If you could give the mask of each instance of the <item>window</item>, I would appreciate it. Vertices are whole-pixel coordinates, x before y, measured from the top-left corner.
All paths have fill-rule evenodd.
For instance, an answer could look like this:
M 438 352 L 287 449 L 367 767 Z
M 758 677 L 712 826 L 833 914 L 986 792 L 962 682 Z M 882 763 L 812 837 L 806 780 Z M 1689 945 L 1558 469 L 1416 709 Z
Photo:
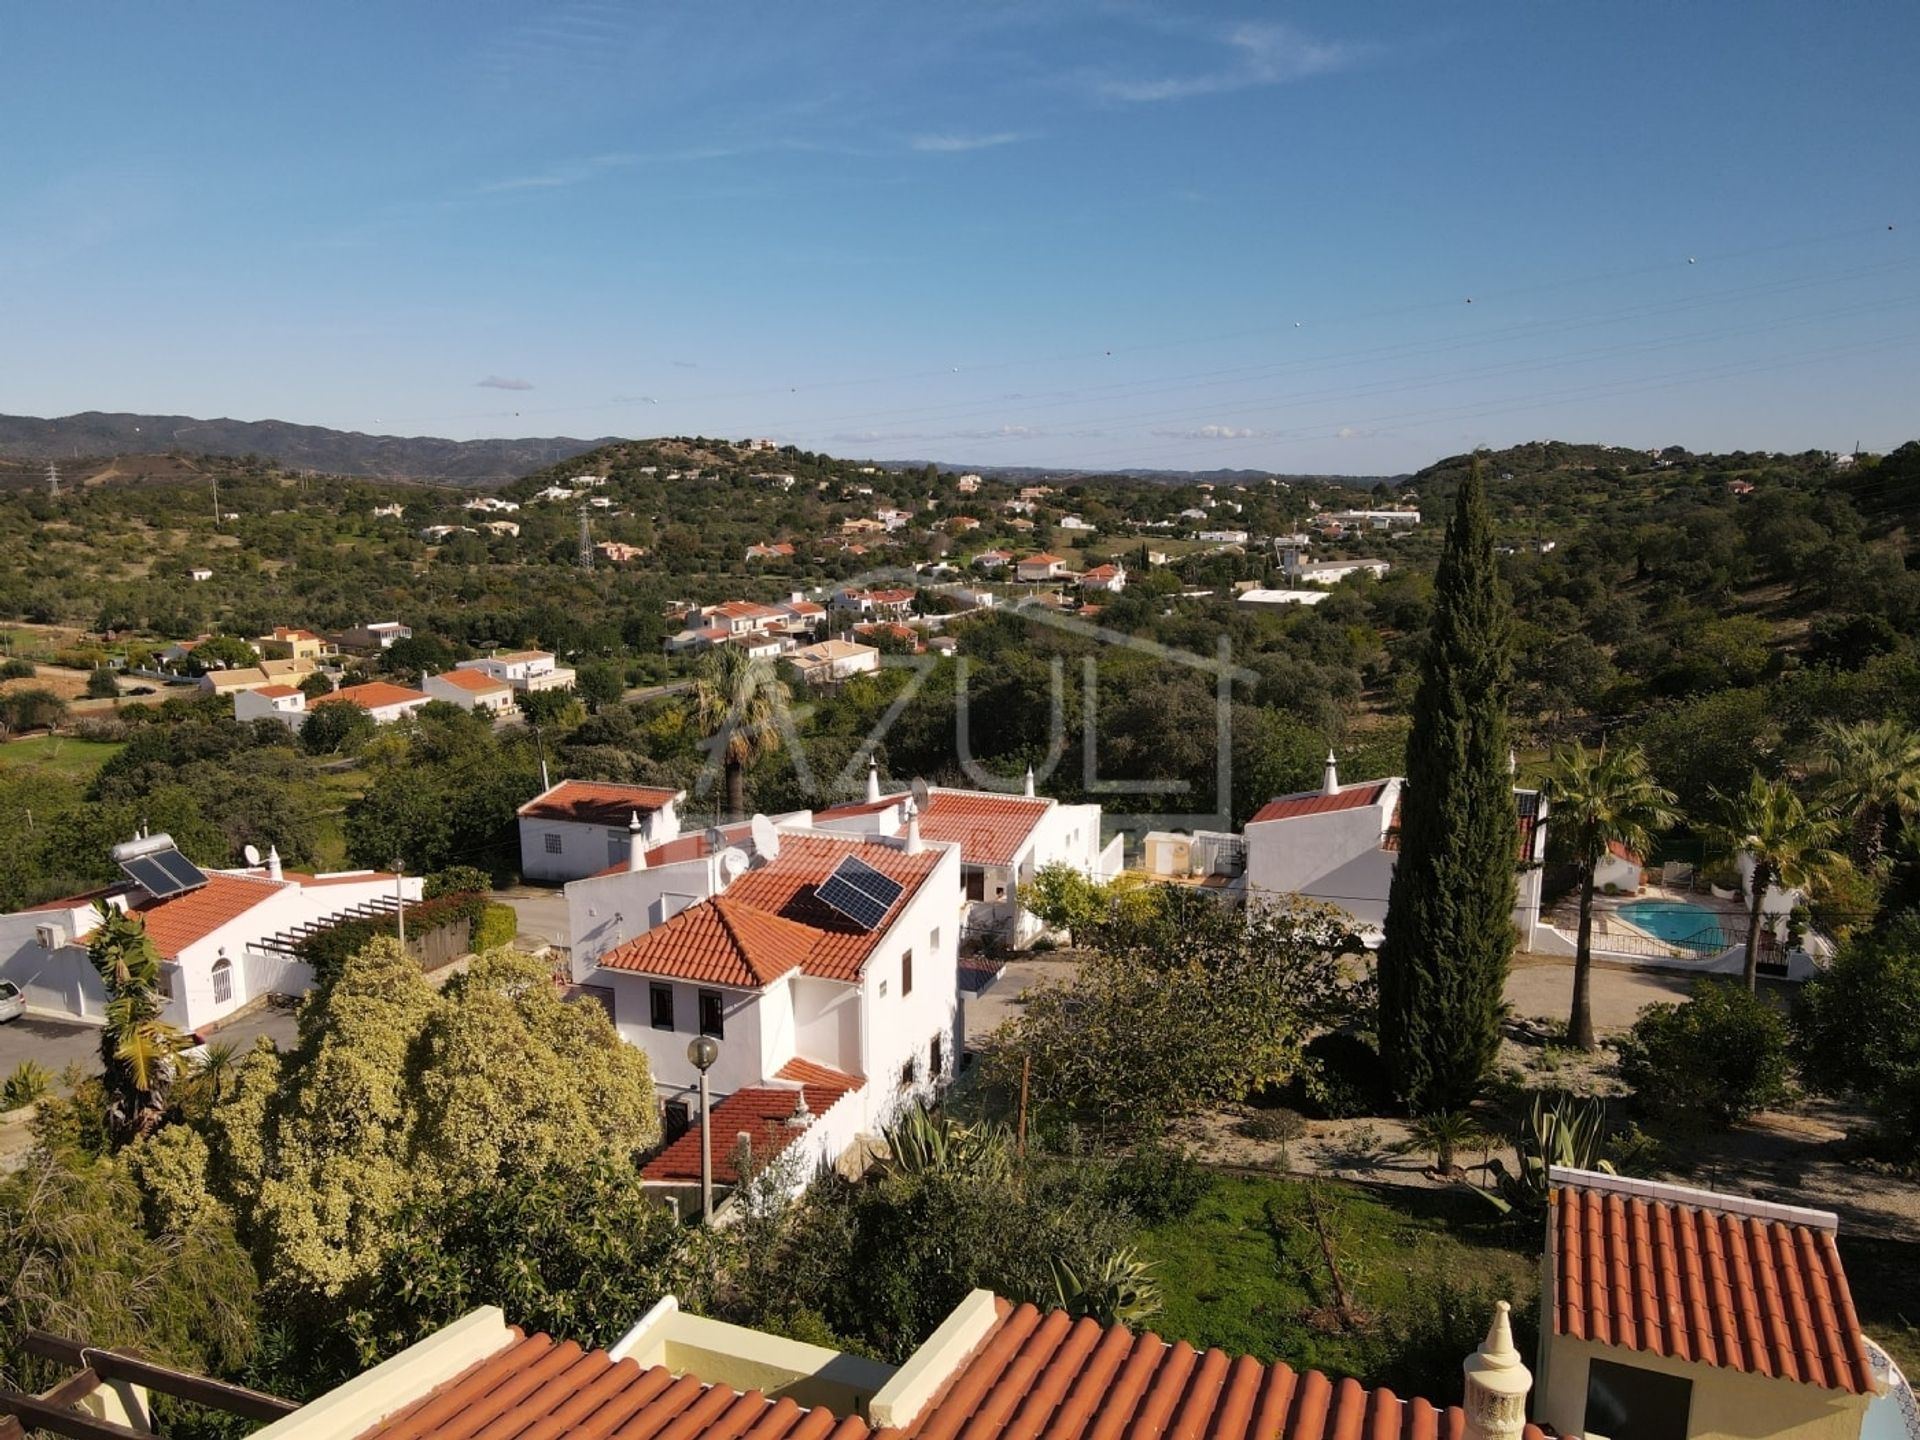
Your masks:
M 936 1033 L 931 1039 L 929 1055 L 929 1077 L 936 1080 L 943 1074 L 943 1043 L 942 1036 Z
M 699 1033 L 716 1038 L 724 1038 L 724 1013 L 723 998 L 719 991 L 702 990 L 698 992 Z
M 666 1101 L 663 1108 L 663 1141 L 669 1144 L 691 1128 L 690 1106 L 683 1100 Z
M 213 990 L 215 1003 L 220 1004 L 230 1003 L 233 997 L 232 968 L 231 961 L 222 956 L 212 967 Z
M 913 953 L 910 949 L 902 956 L 901 979 L 901 993 L 903 997 L 911 994 L 913 987 Z
M 878 984 L 877 993 L 878 998 L 885 999 L 889 992 L 889 985 L 887 980 L 881 979 Z
M 543 837 L 545 854 L 556 855 L 563 853 L 563 843 L 562 836 L 556 832 L 546 832 Z
M 965 897 L 971 901 L 983 901 L 985 897 L 985 874 L 983 870 L 969 867 L 964 874 Z
M 1684 1440 L 1688 1436 L 1691 1380 L 1635 1366 L 1597 1359 L 1590 1362 L 1584 1428 L 1593 1433 L 1620 1437 L 1624 1440 Z
M 930 954 L 937 958 L 941 952 L 941 930 L 937 927 L 931 931 L 929 946 Z
M 671 985 L 655 983 L 650 986 L 650 1022 L 653 1029 L 670 1031 L 675 1030 L 674 997 Z
M 900 1080 L 900 1089 L 910 1089 L 915 1083 L 917 1078 L 917 1056 L 910 1056 L 903 1064 Z
M 173 973 L 171 966 L 163 963 L 158 969 L 158 976 L 157 989 L 161 998 L 171 1001 L 174 997 Z

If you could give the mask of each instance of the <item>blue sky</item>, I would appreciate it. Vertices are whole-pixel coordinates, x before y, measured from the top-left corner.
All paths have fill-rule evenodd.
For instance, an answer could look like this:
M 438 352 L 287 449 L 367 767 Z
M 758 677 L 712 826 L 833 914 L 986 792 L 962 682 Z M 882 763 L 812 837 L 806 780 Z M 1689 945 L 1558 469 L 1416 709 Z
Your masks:
M 187 3 L 11 6 L 0 49 L 0 411 L 51 415 L 95 408 L 274 418 L 399 434 L 764 434 L 840 454 L 985 463 L 1188 466 L 1387 474 L 1469 447 L 1544 437 L 1713 448 L 1886 448 L 1920 433 L 1919 5 L 1888 3 L 1520 3 L 1188 6 L 1041 0 L 978 4 L 607 3 L 264 6 Z

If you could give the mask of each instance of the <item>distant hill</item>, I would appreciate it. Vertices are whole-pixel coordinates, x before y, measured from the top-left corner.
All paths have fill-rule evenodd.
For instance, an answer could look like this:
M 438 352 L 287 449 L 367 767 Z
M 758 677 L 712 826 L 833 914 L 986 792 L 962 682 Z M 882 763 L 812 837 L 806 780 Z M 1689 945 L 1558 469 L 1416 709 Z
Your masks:
M 1394 487 L 1411 478 L 1404 474 L 1391 476 L 1310 474 L 1239 468 L 1193 469 L 1149 469 L 1121 467 L 1095 470 L 1055 467 L 962 464 L 956 461 L 872 461 L 888 471 L 916 470 L 932 462 L 946 472 L 971 472 L 1008 482 L 1039 483 L 1110 480 L 1121 477 L 1168 485 L 1258 483 L 1271 478 L 1292 484 L 1334 484 L 1362 490 L 1382 485 Z
M 397 480 L 441 481 L 474 486 L 495 485 L 610 443 L 611 437 L 584 439 L 565 437 L 457 441 L 432 437 L 379 436 L 276 421 L 202 420 L 187 416 L 86 412 L 52 419 L 0 415 L 0 457 L 26 461 L 91 459 L 176 452 L 233 456 L 255 455 L 289 469 Z

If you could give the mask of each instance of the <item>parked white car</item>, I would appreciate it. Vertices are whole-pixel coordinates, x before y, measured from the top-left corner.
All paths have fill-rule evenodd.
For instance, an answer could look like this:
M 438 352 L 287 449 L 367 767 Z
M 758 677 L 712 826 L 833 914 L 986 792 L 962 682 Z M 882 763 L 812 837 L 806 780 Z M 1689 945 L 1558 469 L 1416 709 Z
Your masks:
M 0 981 L 0 1022 L 13 1020 L 23 1015 L 25 1008 L 24 996 L 21 990 L 11 982 Z

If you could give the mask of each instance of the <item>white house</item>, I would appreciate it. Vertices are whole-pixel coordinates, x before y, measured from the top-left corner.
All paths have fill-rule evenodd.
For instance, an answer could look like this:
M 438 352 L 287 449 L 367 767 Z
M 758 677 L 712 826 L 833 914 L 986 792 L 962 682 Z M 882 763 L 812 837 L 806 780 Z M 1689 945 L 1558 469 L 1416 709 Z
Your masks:
M 1255 587 L 1243 591 L 1236 597 L 1238 603 L 1255 606 L 1278 607 L 1301 605 L 1311 606 L 1321 603 L 1330 597 L 1331 592 L 1325 590 L 1275 589 Z
M 599 954 L 586 980 L 610 993 L 614 1023 L 621 1036 L 647 1053 L 673 1142 L 642 1169 L 646 1181 L 678 1190 L 699 1181 L 698 1074 L 687 1056 L 689 1040 L 704 1033 L 719 1041 L 719 1058 L 708 1074 L 716 1180 L 735 1182 L 743 1149 L 755 1165 L 783 1153 L 793 1155 L 795 1187 L 882 1127 L 904 1105 L 937 1095 L 956 1069 L 960 1043 L 957 968 L 961 884 L 959 847 L 927 841 L 911 827 L 899 838 L 823 834 L 761 820 L 754 827 L 773 840 L 696 857 L 708 894 L 662 918 L 635 916 L 645 931 Z
M 384 724 L 399 720 L 429 704 L 432 697 L 422 692 L 382 681 L 376 681 L 345 687 L 310 701 L 308 707 L 309 714 L 325 706 L 336 704 L 354 704 L 367 711 L 377 723 Z
M 337 638 L 340 646 L 345 649 L 368 652 L 388 649 L 399 640 L 411 638 L 413 633 L 410 627 L 398 621 L 375 621 L 361 624 L 344 632 Z
M 911 588 L 899 587 L 874 589 L 844 586 L 835 590 L 832 597 L 833 609 L 870 619 L 904 619 L 910 616 L 915 593 Z
M 1417 527 L 1422 518 L 1418 509 L 1388 508 L 1384 509 L 1358 509 L 1326 512 L 1320 517 L 1324 520 L 1336 522 L 1346 527 L 1355 529 L 1368 528 L 1379 530 Z
M 438 675 L 429 675 L 422 681 L 422 689 L 429 698 L 453 704 L 465 710 L 501 716 L 515 708 L 515 692 L 510 684 L 479 670 L 455 669 Z
M 1123 591 L 1127 582 L 1127 575 L 1124 567 L 1111 564 L 1104 564 L 1088 569 L 1079 576 L 1078 585 L 1084 590 L 1117 593 Z
M 483 496 L 472 499 L 465 503 L 464 508 L 469 511 L 488 513 L 516 513 L 521 507 L 518 503 L 495 496 Z
M 307 698 L 304 692 L 292 685 L 273 684 L 253 689 L 235 691 L 233 695 L 234 719 L 245 722 L 260 719 L 276 720 L 297 731 L 305 720 L 307 713 Z
M 1354 574 L 1369 574 L 1376 577 L 1384 577 L 1391 568 L 1388 561 L 1371 559 L 1347 559 L 1319 561 L 1303 561 L 1296 550 L 1289 548 L 1282 554 L 1282 570 L 1287 579 L 1300 583 L 1332 586 Z
M 189 578 L 195 582 L 204 582 L 212 579 L 214 573 L 210 568 L 202 567 L 193 567 L 188 572 Z
M 575 673 L 571 668 L 558 666 L 552 653 L 536 650 L 497 652 L 488 656 L 457 662 L 456 669 L 478 671 L 512 686 L 516 692 L 527 693 L 573 688 Z
M 294 930 L 421 898 L 422 880 L 366 871 L 304 876 L 283 870 L 276 853 L 263 866 L 233 871 L 202 871 L 184 858 L 165 835 L 152 835 L 113 848 L 128 878 L 105 888 L 0 917 L 0 977 L 20 987 L 31 1010 L 99 1023 L 107 997 L 86 952 L 87 939 L 99 922 L 98 903 L 139 916 L 162 959 L 160 989 L 164 1004 L 161 1018 L 187 1032 L 199 1031 L 265 994 L 302 995 L 313 983 L 310 968 L 291 954 Z
M 1047 553 L 1041 553 L 1020 560 L 1016 567 L 1017 580 L 1024 582 L 1037 582 L 1058 578 L 1066 573 L 1066 563 L 1061 557 Z
M 632 844 L 632 821 L 638 817 L 641 838 L 650 845 L 677 838 L 681 830 L 675 805 L 685 799 L 684 793 L 663 788 L 564 779 L 518 808 L 522 876 L 530 880 L 566 881 L 594 875 L 609 866 L 627 863 Z
M 783 657 L 801 682 L 814 685 L 833 684 L 859 673 L 870 673 L 878 670 L 880 653 L 877 648 L 841 639 L 830 639 L 796 649 Z
M 1198 532 L 1196 539 L 1209 543 L 1245 546 L 1249 541 L 1249 532 L 1239 529 L 1216 529 Z
M 928 787 L 916 818 L 923 838 L 960 846 L 965 897 L 964 927 L 969 934 L 991 934 L 1019 947 L 1030 944 L 1045 932 L 1041 921 L 1018 904 L 1018 887 L 1031 882 L 1042 867 L 1061 863 L 1101 881 L 1115 877 L 1123 866 L 1123 839 L 1117 835 L 1103 847 L 1101 840 L 1102 809 L 1098 804 L 1065 804 L 1033 793 L 1031 772 L 1021 795 L 944 787 Z M 814 812 L 813 823 L 819 829 L 896 838 L 905 831 L 913 793 L 881 794 L 877 773 L 870 766 L 866 799 Z
M 1057 529 L 1070 532 L 1093 532 L 1097 527 L 1076 514 L 1069 514 L 1062 517 L 1054 523 Z
M 1342 786 L 1333 754 L 1328 754 L 1321 789 L 1277 797 L 1257 811 L 1244 827 L 1248 902 L 1279 902 L 1296 895 L 1334 905 L 1350 914 L 1367 943 L 1378 944 L 1386 916 L 1389 887 L 1400 849 L 1399 816 L 1404 779 L 1398 776 Z M 1527 945 L 1540 921 L 1541 888 L 1547 824 L 1546 803 L 1540 792 L 1515 788 L 1519 827 L 1516 843 L 1517 895 L 1513 920 Z
M 1615 892 L 1633 894 L 1642 888 L 1644 876 L 1644 860 L 1617 841 L 1611 841 L 1595 868 L 1594 881 L 1596 890 L 1609 893 Z
M 992 549 L 976 554 L 970 563 L 973 568 L 991 571 L 1004 568 L 1011 560 L 1011 555 L 1004 550 Z

